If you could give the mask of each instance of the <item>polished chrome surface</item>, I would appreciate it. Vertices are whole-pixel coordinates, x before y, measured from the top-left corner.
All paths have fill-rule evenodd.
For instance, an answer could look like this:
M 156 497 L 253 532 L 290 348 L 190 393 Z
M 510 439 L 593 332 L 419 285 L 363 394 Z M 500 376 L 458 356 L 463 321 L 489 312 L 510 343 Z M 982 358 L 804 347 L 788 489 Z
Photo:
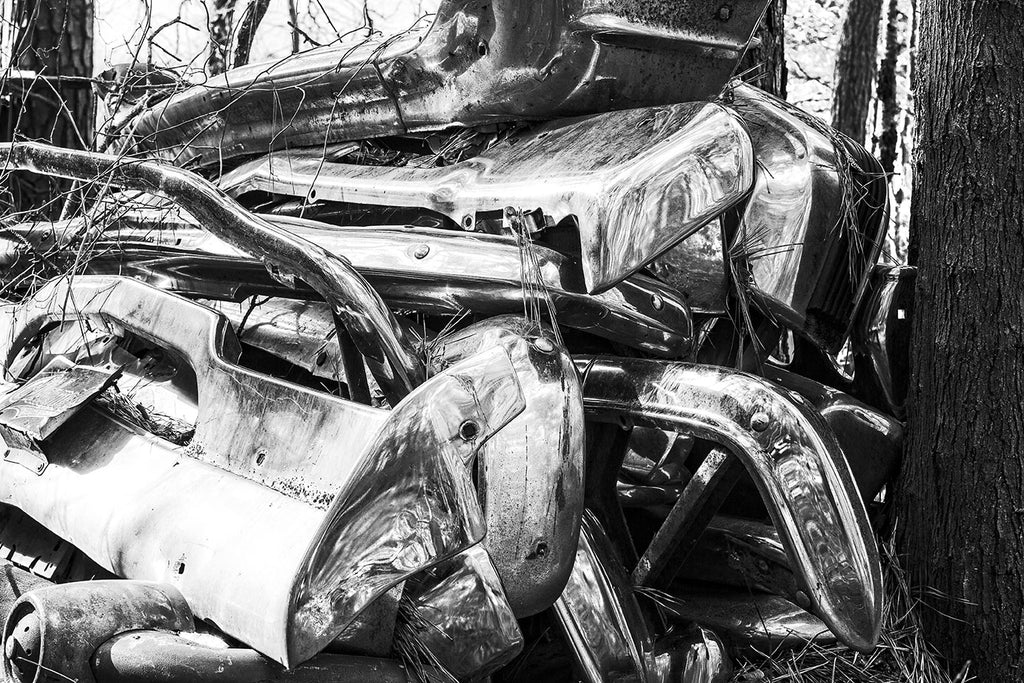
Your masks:
M 905 404 L 909 379 L 909 357 L 911 318 L 916 268 L 904 266 L 877 266 L 872 275 L 868 297 L 859 316 L 853 336 L 854 350 L 858 357 L 855 384 L 858 390 L 867 400 L 901 418 L 905 415 Z
M 553 608 L 558 622 L 570 645 L 578 665 L 588 683 L 600 683 L 604 681 L 632 681 L 644 683 L 651 680 L 648 670 L 654 645 L 647 622 L 638 604 L 628 577 L 606 533 L 595 515 L 589 510 L 584 513 L 575 563 L 569 582 Z
M 529 132 L 498 143 L 474 158 L 445 167 L 365 166 L 327 161 L 320 148 L 281 152 L 246 163 L 223 177 L 219 185 L 235 197 L 254 190 L 280 195 L 372 205 L 417 207 L 437 211 L 472 229 L 478 212 L 500 211 L 509 206 L 530 209 L 537 207 L 552 224 L 572 216 L 579 226 L 584 281 L 589 292 L 601 292 L 613 286 L 741 200 L 754 182 L 753 156 L 748 135 L 735 116 L 715 104 L 692 103 L 617 112 L 544 124 Z
M 898 420 L 880 412 L 847 394 L 802 376 L 767 364 L 763 376 L 785 388 L 797 392 L 813 405 L 834 433 L 844 453 L 865 504 L 870 503 L 884 486 L 895 478 L 903 452 L 904 426 Z
M 587 683 L 623 682 L 666 683 L 681 681 L 692 683 L 723 683 L 731 677 L 732 665 L 721 642 L 713 633 L 697 626 L 655 640 L 623 566 L 608 537 L 594 513 L 588 510 L 584 512 L 575 565 L 569 582 L 554 606 L 554 613 L 571 649 L 577 665 Z
M 484 544 L 497 570 L 516 617 L 524 617 L 548 609 L 561 593 L 573 565 L 583 505 L 584 471 L 584 415 L 580 385 L 572 360 L 551 329 L 517 316 L 498 316 L 443 336 L 433 343 L 429 366 L 436 371 L 488 348 L 504 348 L 513 362 L 525 402 L 525 410 L 480 449 L 477 475 L 479 496 L 485 512 L 487 532 Z
M 674 288 L 695 313 L 710 315 L 726 315 L 728 298 L 733 286 L 729 276 L 729 265 L 726 259 L 727 251 L 723 239 L 721 219 L 713 221 L 667 251 L 648 265 L 654 275 Z
M 734 669 L 724 643 L 714 632 L 694 623 L 680 635 L 666 637 L 657 641 L 652 655 L 653 667 L 657 671 L 653 679 L 670 683 L 726 683 L 732 680 Z
M 306 146 L 321 147 L 340 141 L 514 121 L 537 120 L 715 97 L 729 78 L 767 4 L 766 0 L 734 0 L 723 17 L 720 2 L 704 0 L 672 9 L 635 0 L 498 0 L 486 3 L 445 0 L 438 9 L 432 26 L 424 33 L 388 38 L 356 47 L 341 45 L 315 49 L 272 64 L 259 64 L 233 70 L 156 104 L 133 124 L 137 147 L 187 166 L 221 164 L 225 160 Z
M 501 581 L 486 551 L 477 545 L 409 582 L 411 587 L 407 593 L 414 615 L 410 618 L 411 638 L 415 639 L 417 647 L 425 647 L 435 662 L 458 680 L 478 680 L 490 675 L 511 661 L 523 649 L 523 636 L 505 596 Z
M 368 453 L 341 486 L 302 561 L 288 603 L 288 661 L 301 662 L 317 653 L 346 626 L 356 614 L 388 588 L 426 567 L 459 553 L 484 538 L 485 522 L 465 465 L 485 442 L 525 410 L 524 397 L 512 362 L 504 349 L 493 348 L 461 360 L 419 387 L 389 413 L 388 419 L 370 445 Z
M 873 650 L 880 630 L 882 589 L 879 556 L 872 531 L 849 467 L 833 433 L 806 401 L 760 378 L 725 368 L 634 359 L 579 357 L 575 359 L 583 378 L 584 405 L 592 419 L 619 421 L 624 418 L 662 429 L 678 429 L 722 444 L 743 463 L 763 497 L 810 604 L 842 641 L 857 650 Z
M 712 629 L 725 639 L 738 646 L 748 646 L 763 654 L 775 652 L 780 649 L 799 649 L 812 642 L 821 645 L 836 643 L 836 637 L 821 620 L 780 596 L 747 591 L 718 591 L 695 585 L 687 589 L 676 588 L 671 595 L 659 593 L 656 599 L 662 611 L 672 619 L 684 623 L 696 622 Z
M 424 379 L 423 365 L 392 314 L 377 294 L 346 260 L 248 212 L 203 178 L 168 164 L 65 149 L 37 143 L 0 143 L 0 156 L 5 170 L 27 170 L 42 174 L 151 192 L 164 196 L 179 205 L 197 219 L 206 230 L 246 253 L 257 257 L 278 277 L 298 277 L 323 296 L 344 321 L 346 329 L 356 343 L 388 398 L 395 403 Z
M 264 219 L 349 261 L 391 307 L 451 315 L 466 310 L 482 315 L 508 314 L 550 300 L 561 324 L 664 358 L 686 358 L 693 344 L 693 323 L 689 307 L 671 287 L 641 274 L 633 275 L 601 294 L 587 295 L 577 260 L 540 244 L 529 245 L 530 266 L 524 275 L 524 253 L 513 238 L 418 227 L 340 227 L 303 219 L 264 215 Z M 86 269 L 97 274 L 130 274 L 160 287 L 191 296 L 236 299 L 251 293 L 292 295 L 296 292 L 273 280 L 259 263 L 245 260 L 245 253 L 190 224 L 134 211 L 118 219 L 101 233 L 88 233 L 92 251 Z M 8 227 L 5 233 L 12 258 L 18 253 L 52 253 L 82 238 L 85 224 L 38 227 L 32 223 Z M 7 272 L 4 280 L 13 281 L 14 273 Z M 716 266 L 725 273 L 720 259 Z
M 886 228 L 887 202 L 884 173 L 878 163 L 858 145 L 800 111 L 751 86 L 738 83 L 728 89 L 728 107 L 740 117 L 749 131 L 756 160 L 756 179 L 730 250 L 745 273 L 744 282 L 769 315 L 835 353 L 849 332 L 871 268 L 879 256 Z
M 463 464 L 487 439 L 525 408 L 512 364 L 502 348 L 473 356 L 431 379 L 388 414 L 235 367 L 225 356 L 237 355 L 237 344 L 224 319 L 202 306 L 136 282 L 122 279 L 79 277 L 73 283 L 55 282 L 23 307 L 6 307 L 0 316 L 2 356 L 8 360 L 50 321 L 77 320 L 150 339 L 185 357 L 196 371 L 200 410 L 195 439 L 183 450 L 91 411 L 78 414 L 48 440 L 50 466 L 42 476 L 1 462 L 0 500 L 19 507 L 120 576 L 166 581 L 181 589 L 195 613 L 282 663 L 297 663 L 319 651 L 367 605 L 399 581 L 480 541 L 484 520 Z M 322 505 L 334 500 L 325 517 Z

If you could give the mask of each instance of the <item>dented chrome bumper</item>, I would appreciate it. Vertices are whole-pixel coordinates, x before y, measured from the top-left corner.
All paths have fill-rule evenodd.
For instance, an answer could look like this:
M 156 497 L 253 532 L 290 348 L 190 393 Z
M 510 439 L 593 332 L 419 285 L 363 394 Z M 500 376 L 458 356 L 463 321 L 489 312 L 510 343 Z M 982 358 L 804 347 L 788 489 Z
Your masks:
M 669 430 L 683 430 L 723 444 L 743 465 L 760 492 L 784 544 L 794 570 L 801 579 L 807 608 L 819 615 L 838 637 L 855 649 L 869 651 L 874 648 L 881 624 L 882 585 L 877 546 L 850 469 L 833 433 L 808 403 L 759 378 L 723 368 L 618 358 L 576 358 L 583 380 L 584 402 L 590 417 L 618 422 L 625 420 Z
M 831 637 L 867 653 L 879 637 L 882 589 L 878 553 L 861 496 L 873 498 L 896 465 L 902 431 L 898 421 L 814 380 L 768 368 L 763 379 L 725 367 L 690 363 L 741 294 L 825 350 L 846 333 L 864 288 L 860 260 L 848 283 L 830 280 L 851 258 L 806 221 L 805 205 L 832 196 L 842 178 L 807 164 L 836 152 L 772 102 L 739 87 L 728 104 L 670 104 L 546 122 L 494 140 L 474 157 L 445 166 L 375 166 L 338 163 L 316 150 L 289 150 L 286 164 L 258 156 L 220 179 L 220 187 L 170 165 L 27 144 L 0 146 L 9 167 L 163 195 L 193 217 L 188 221 L 128 210 L 95 232 L 84 217 L 63 235 L 10 225 L 3 237 L 67 255 L 90 275 L 55 279 L 19 304 L 0 307 L 0 352 L 7 392 L 0 404 L 0 511 L 15 509 L 119 582 L 62 582 L 13 601 L 18 620 L 48 625 L 39 642 L 86 623 L 62 616 L 75 601 L 126 605 L 123 620 L 97 620 L 75 647 L 51 646 L 82 679 L 148 675 L 179 655 L 204 672 L 275 680 L 290 666 L 329 666 L 344 681 L 353 653 L 404 658 L 469 681 L 530 657 L 527 627 L 555 618 L 579 672 L 587 679 L 722 681 L 729 669 L 724 643 L 775 641 L 790 626 L 802 638 Z M 641 32 L 628 4 L 582 4 L 572 18 L 554 16 L 549 2 L 536 12 L 580 31 L 558 37 L 560 49 L 577 48 L 561 76 L 580 86 L 571 99 L 539 102 L 543 114 L 589 112 L 594 82 L 573 80 L 585 74 L 621 73 L 620 57 L 652 37 L 690 51 L 694 43 L 671 26 Z M 250 211 L 260 193 L 278 196 L 263 210 L 286 213 L 301 205 L 373 207 L 433 212 L 434 226 L 344 225 Z M 456 36 L 477 36 L 469 19 L 516 37 L 534 32 L 502 1 L 492 8 L 446 5 L 419 58 Z M 747 3 L 709 34 L 704 72 L 720 73 L 759 1 Z M 895 384 L 863 330 L 886 313 L 883 300 L 862 309 L 857 341 L 886 391 L 876 405 L 897 403 Z M 692 292 L 638 272 L 665 250 L 691 237 L 672 265 L 692 270 Z M 450 100 L 411 90 L 396 100 L 420 110 L 419 130 L 450 122 Z M 356 115 L 355 128 L 404 133 L 389 99 Z M 468 82 L 490 87 L 496 72 L 474 58 L 445 76 L 440 91 Z M 764 501 L 742 524 L 717 514 L 745 484 Z M 220 638 L 245 643 L 232 658 L 197 643 L 195 616 Z M 173 98 L 159 108 L 172 118 L 206 110 L 199 89 Z M 520 100 L 464 112 L 464 123 L 522 113 Z M 687 581 L 716 573 L 722 594 L 694 596 Z M 324 101 L 311 101 L 289 136 L 301 142 Z M 380 86 L 363 67 L 347 65 L 363 98 Z M 225 114 L 237 121 L 259 119 L 257 94 Z M 795 236 L 807 236 L 798 252 L 753 254 Z M 485 42 L 478 53 L 526 59 L 512 45 Z M 406 671 L 394 661 L 371 660 L 387 680 L 404 680 Z M 736 599 L 740 584 L 770 593 L 758 601 Z M 416 53 L 394 53 L 383 61 L 400 71 Z M 682 636 L 651 615 L 653 609 L 685 629 Z M 652 539 L 645 548 L 633 547 L 631 527 Z M 248 152 L 234 129 L 229 157 Z M 290 79 L 323 57 L 296 61 Z M 204 165 L 213 157 L 191 145 L 191 158 Z M 767 616 L 760 632 L 749 615 L 760 610 Z M 173 430 L 152 421 L 166 409 Z M 812 215 L 835 217 L 828 201 Z M 181 131 L 160 130 L 173 147 Z M 0 514 L 0 551 L 9 542 Z M 681 65 L 661 51 L 656 63 Z M 661 103 L 657 91 L 637 103 Z
M 186 449 L 172 448 L 109 417 L 83 416 L 51 442 L 49 467 L 40 475 L 9 461 L 1 462 L 0 501 L 16 505 L 120 576 L 166 582 L 179 587 L 194 612 L 285 665 L 301 662 L 320 651 L 371 602 L 400 581 L 481 541 L 485 524 L 464 464 L 481 445 L 524 409 L 522 394 L 508 355 L 498 348 L 473 356 L 435 376 L 388 413 L 301 388 L 235 365 L 238 345 L 223 318 L 204 307 L 126 279 L 77 278 L 72 285 L 55 282 L 24 307 L 4 312 L 1 355 L 9 362 L 45 325 L 69 320 L 97 326 L 116 336 L 130 333 L 158 343 L 181 356 L 195 372 L 199 405 L 195 437 Z M 404 455 L 412 443 L 419 453 L 413 461 Z

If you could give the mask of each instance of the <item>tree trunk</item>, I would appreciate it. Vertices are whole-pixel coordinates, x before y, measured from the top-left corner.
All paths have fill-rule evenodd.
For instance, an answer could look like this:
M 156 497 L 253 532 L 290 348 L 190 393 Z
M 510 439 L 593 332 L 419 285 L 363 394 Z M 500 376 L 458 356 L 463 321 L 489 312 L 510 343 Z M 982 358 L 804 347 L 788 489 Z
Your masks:
M 15 138 L 41 140 L 57 145 L 81 149 L 90 147 L 93 141 L 94 97 L 89 79 L 93 76 L 93 13 L 91 0 L 22 0 L 17 6 L 16 16 L 21 17 L 23 29 L 17 40 L 19 51 L 15 58 L 18 68 L 38 74 L 37 78 L 23 82 L 12 115 Z M 41 206 L 57 196 L 68 187 L 67 183 L 27 174 L 12 176 L 14 204 L 20 210 Z
M 881 130 L 879 136 L 879 159 L 889 178 L 895 171 L 899 141 L 897 122 L 899 107 L 897 100 L 897 84 L 896 73 L 897 59 L 902 48 L 898 36 L 898 25 L 899 17 L 898 0 L 888 0 L 888 9 L 885 50 L 878 76 L 877 95 L 882 109 Z
M 210 53 L 206 68 L 212 76 L 225 72 L 230 59 L 231 37 L 234 10 L 237 0 L 213 0 L 210 16 L 209 35 Z
M 747 81 L 785 100 L 788 73 L 785 60 L 785 40 L 784 21 L 786 9 L 786 0 L 772 0 L 759 27 L 754 36 L 751 47 L 747 50 L 737 70 L 737 74 Z
M 270 0 L 249 0 L 244 3 L 244 8 L 238 20 L 238 31 L 235 35 L 236 13 L 239 0 L 213 0 L 209 27 L 210 55 L 207 66 L 211 75 L 222 73 L 230 66 L 235 67 L 243 66 L 249 62 L 251 47 L 257 29 L 268 9 Z
M 850 0 L 842 30 L 835 71 L 835 84 L 832 113 L 833 126 L 861 144 L 866 143 L 866 128 L 877 64 L 879 27 L 884 0 Z
M 916 62 L 918 129 L 910 259 L 919 269 L 912 338 L 912 378 L 907 457 L 899 496 L 901 550 L 918 589 L 935 588 L 945 599 L 921 592 L 934 609 L 921 610 L 927 635 L 956 668 L 971 659 L 970 673 L 980 681 L 1021 680 L 1024 675 L 1024 325 L 1024 104 L 1024 70 L 1021 63 L 1021 27 L 1024 23 L 1024 7 L 1020 2 L 920 0 L 919 54 Z

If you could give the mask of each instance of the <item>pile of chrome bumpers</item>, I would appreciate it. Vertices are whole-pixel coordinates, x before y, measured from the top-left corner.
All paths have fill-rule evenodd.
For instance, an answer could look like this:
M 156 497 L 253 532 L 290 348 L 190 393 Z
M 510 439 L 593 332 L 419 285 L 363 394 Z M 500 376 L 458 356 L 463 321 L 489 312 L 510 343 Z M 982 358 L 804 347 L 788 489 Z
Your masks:
M 536 81 L 545 63 L 518 48 L 525 4 L 448 2 L 420 47 L 394 48 L 373 65 L 346 63 L 309 86 L 329 93 L 343 77 L 355 84 L 347 123 L 329 130 L 332 143 L 439 130 L 448 124 L 544 119 L 447 166 L 360 165 L 308 144 L 327 96 L 292 102 L 294 128 L 286 135 L 260 119 L 260 87 L 227 104 L 202 89 L 169 99 L 136 122 L 137 150 L 162 144 L 202 167 L 213 161 L 202 141 L 216 137 L 239 162 L 214 182 L 163 162 L 23 144 L 0 145 L 2 169 L 51 175 L 121 192 L 64 221 L 7 223 L 0 235 L 0 279 L 12 302 L 0 306 L 0 545 L 4 675 L 15 681 L 294 680 L 537 680 L 538 651 L 551 651 L 585 681 L 724 681 L 732 653 L 828 640 L 868 653 L 880 636 L 881 568 L 868 512 L 892 475 L 902 445 L 899 334 L 907 272 L 875 268 L 879 229 L 870 181 L 853 217 L 843 213 L 842 188 L 871 174 L 841 166 L 853 150 L 754 89 L 739 85 L 718 103 L 671 104 L 665 87 L 625 89 L 627 103 L 613 107 L 595 85 L 634 69 L 724 81 L 762 3 L 739 3 L 734 17 L 702 28 L 703 39 L 654 19 L 635 2 L 589 2 L 535 4 L 535 12 L 574 30 L 557 34 L 563 70 Z M 749 363 L 742 352 L 751 335 L 779 347 L 769 363 Z M 847 339 L 858 371 L 851 381 L 829 360 Z M 305 79 L 329 53 L 293 61 L 283 79 Z M 534 111 L 506 93 L 535 81 Z M 290 150 L 251 158 L 260 140 L 279 139 Z M 482 98 L 466 108 L 451 99 L 471 84 Z M 634 64 L 628 56 L 650 42 L 667 48 Z M 194 129 L 216 110 L 220 128 Z M 414 65 L 429 88 L 406 82 Z

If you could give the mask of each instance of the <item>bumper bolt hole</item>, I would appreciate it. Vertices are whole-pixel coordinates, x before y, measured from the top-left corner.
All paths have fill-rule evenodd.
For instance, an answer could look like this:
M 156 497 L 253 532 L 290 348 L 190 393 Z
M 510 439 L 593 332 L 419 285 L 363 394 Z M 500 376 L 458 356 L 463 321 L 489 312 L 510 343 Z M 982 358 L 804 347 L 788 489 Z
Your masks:
M 479 435 L 479 426 L 474 420 L 467 420 L 459 427 L 459 436 L 465 441 L 472 441 Z

